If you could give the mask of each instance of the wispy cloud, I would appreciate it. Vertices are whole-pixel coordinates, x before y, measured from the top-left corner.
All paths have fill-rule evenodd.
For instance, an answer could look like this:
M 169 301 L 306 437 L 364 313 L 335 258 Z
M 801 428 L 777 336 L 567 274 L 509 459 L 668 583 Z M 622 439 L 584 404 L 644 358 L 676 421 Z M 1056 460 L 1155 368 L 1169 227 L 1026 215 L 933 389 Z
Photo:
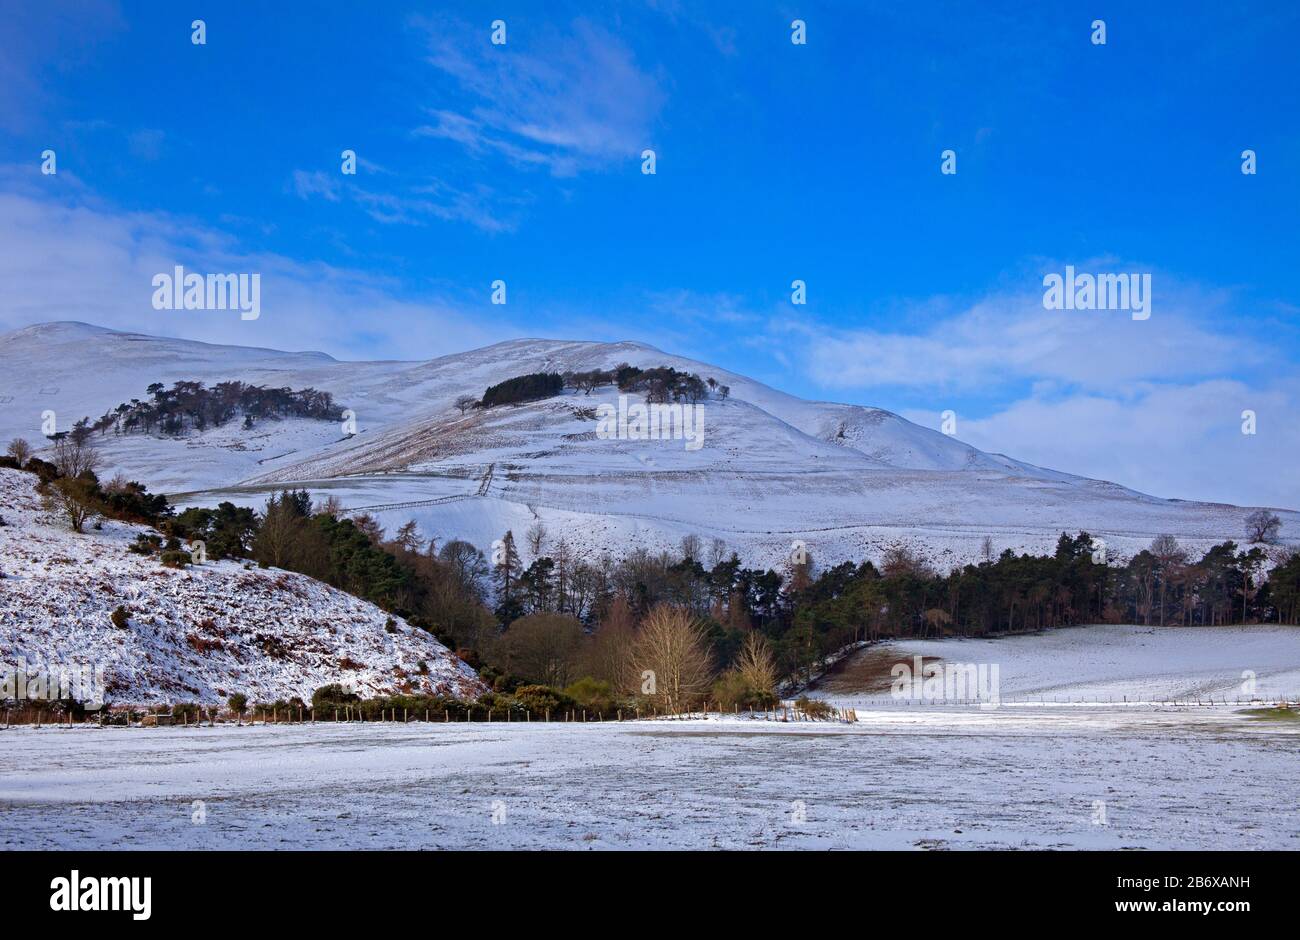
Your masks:
M 133 131 L 128 136 L 128 146 L 133 156 L 146 161 L 155 161 L 162 155 L 164 143 L 166 136 L 163 130 L 149 128 Z
M 475 154 L 497 153 L 516 165 L 545 167 L 556 176 L 571 176 L 579 171 L 633 158 L 651 143 L 651 128 L 665 100 L 658 78 L 641 68 L 629 47 L 617 36 L 585 20 L 576 20 L 567 35 L 549 31 L 544 37 L 527 40 L 516 34 L 505 46 L 493 46 L 482 27 L 415 20 L 427 37 L 430 62 L 471 100 L 462 109 L 430 108 L 430 122 L 415 129 L 416 135 L 453 141 Z
M 386 180 L 393 188 L 385 190 L 363 186 L 352 177 L 324 171 L 294 170 L 289 186 L 300 199 L 320 198 L 335 203 L 349 199 L 375 221 L 386 224 L 423 225 L 434 219 L 452 222 L 466 222 L 483 231 L 493 233 L 514 231 L 518 225 L 517 210 L 521 200 L 517 197 L 503 197 L 485 184 L 461 189 L 435 178 L 414 183 Z
M 1241 369 L 1263 368 L 1277 357 L 1262 328 L 1228 329 L 1230 298 L 1221 293 L 1203 291 L 1158 277 L 1152 319 L 1136 322 L 1124 311 L 1060 311 L 1043 309 L 1041 289 L 994 294 L 959 307 L 950 299 L 940 298 L 913 305 L 897 312 L 898 329 L 830 327 L 802 317 L 782 318 L 771 325 L 771 342 L 785 346 L 796 341 L 808 376 L 828 388 L 986 389 L 1026 380 L 1048 380 L 1113 391 L 1126 383 L 1222 374 Z

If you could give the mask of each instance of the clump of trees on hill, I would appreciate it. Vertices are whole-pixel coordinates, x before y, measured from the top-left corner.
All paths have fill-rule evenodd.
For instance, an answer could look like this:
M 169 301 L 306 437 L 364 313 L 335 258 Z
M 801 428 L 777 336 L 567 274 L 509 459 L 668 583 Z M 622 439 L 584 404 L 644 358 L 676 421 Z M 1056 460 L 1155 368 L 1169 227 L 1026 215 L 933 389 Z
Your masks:
M 258 420 L 294 417 L 336 421 L 342 419 L 342 409 L 334 403 L 331 393 L 310 388 L 295 390 L 289 387 L 271 388 L 231 380 L 208 387 L 198 381 L 177 381 L 169 389 L 159 382 L 147 386 L 148 399 L 121 403 L 97 419 L 81 418 L 66 435 L 83 441 L 93 433 L 105 434 L 158 433 L 172 437 L 223 425 L 241 418 L 244 426 L 251 429 Z M 65 436 L 60 431 L 54 438 Z
M 702 379 L 697 375 L 665 366 L 644 369 L 623 363 L 608 370 L 569 371 L 564 373 L 532 373 L 512 378 L 488 388 L 480 400 L 462 395 L 455 404 L 462 414 L 472 407 L 489 407 L 539 400 L 557 395 L 567 388 L 590 394 L 596 388 L 615 385 L 622 392 L 643 394 L 647 403 L 687 402 L 696 403 L 705 399 L 712 393 L 724 400 L 730 394 L 730 386 L 719 384 L 714 378 Z
M 720 385 L 713 379 L 702 379 L 697 375 L 665 366 L 644 369 L 623 363 L 611 369 L 564 373 L 566 386 L 588 393 L 598 387 L 616 385 L 620 391 L 627 393 L 643 393 L 649 403 L 683 402 L 695 403 L 705 399 L 712 390 L 725 399 L 730 391 L 729 386 Z
M 54 441 L 50 462 L 36 457 L 27 441 L 20 438 L 11 442 L 5 456 L 0 459 L 0 467 L 25 470 L 38 476 L 38 492 L 46 511 L 66 521 L 73 531 L 80 532 L 100 516 L 136 523 L 156 526 L 172 512 L 164 495 L 149 494 L 146 487 L 119 475 L 102 484 L 96 472 L 100 465 L 99 454 L 85 439 L 68 436 Z
M 489 387 L 484 393 L 480 403 L 482 407 L 488 408 L 500 405 L 515 404 L 547 398 L 559 394 L 564 387 L 561 375 L 557 373 L 531 373 L 509 379 Z

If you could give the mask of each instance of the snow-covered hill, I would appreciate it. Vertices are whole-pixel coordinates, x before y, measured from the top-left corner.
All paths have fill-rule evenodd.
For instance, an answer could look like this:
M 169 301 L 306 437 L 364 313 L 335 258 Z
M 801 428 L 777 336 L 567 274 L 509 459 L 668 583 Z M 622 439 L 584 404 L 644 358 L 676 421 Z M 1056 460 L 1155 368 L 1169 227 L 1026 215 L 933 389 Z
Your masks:
M 907 542 L 941 568 L 977 557 L 987 535 L 995 550 L 1050 551 L 1060 531 L 1086 530 L 1104 538 L 1114 555 L 1132 554 L 1166 531 L 1195 551 L 1227 538 L 1242 539 L 1247 508 L 1167 500 L 984 452 L 889 412 L 856 405 L 804 401 L 734 373 L 638 344 L 521 339 L 424 362 L 342 362 L 320 353 L 292 353 L 155 338 L 73 323 L 52 323 L 11 332 L 0 341 L 0 441 L 18 435 L 39 442 L 42 411 L 53 410 L 61 428 L 143 394 L 150 382 L 229 380 L 328 391 L 357 417 L 355 437 L 333 423 L 301 420 L 262 423 L 250 432 L 230 425 L 180 440 L 140 435 L 101 439 L 105 464 L 185 503 L 210 504 L 222 499 L 258 507 L 275 488 L 300 483 L 317 495 L 335 495 L 349 508 L 368 507 L 389 528 L 414 518 L 427 536 L 465 538 L 485 549 L 508 528 L 520 533 L 538 521 L 577 550 L 621 555 L 636 547 L 674 549 L 685 534 L 720 539 L 750 564 L 780 565 L 798 539 L 820 564 L 878 556 L 891 545 Z M 680 441 L 607 440 L 596 436 L 595 408 L 617 403 L 616 389 L 572 392 L 528 405 L 459 412 L 453 402 L 505 379 L 530 372 L 608 369 L 622 362 L 643 367 L 671 366 L 730 387 L 729 398 L 713 395 L 704 404 L 705 446 L 691 451 Z M 1283 536 L 1300 534 L 1300 515 L 1283 511 Z
M 485 690 L 474 672 L 426 632 L 392 617 L 373 605 L 302 575 L 230 562 L 211 562 L 181 570 L 163 568 L 157 559 L 129 553 L 127 547 L 143 527 L 104 520 L 101 530 L 77 534 L 43 514 L 32 474 L 0 468 L 0 583 L 0 662 L 7 671 L 22 661 L 38 669 L 102 667 L 107 699 L 112 703 L 221 702 L 237 691 L 264 703 L 297 696 L 309 701 L 313 690 L 337 681 L 365 695 L 403 692 L 475 696 Z M 114 625 L 110 616 L 120 605 L 130 614 L 125 629 Z

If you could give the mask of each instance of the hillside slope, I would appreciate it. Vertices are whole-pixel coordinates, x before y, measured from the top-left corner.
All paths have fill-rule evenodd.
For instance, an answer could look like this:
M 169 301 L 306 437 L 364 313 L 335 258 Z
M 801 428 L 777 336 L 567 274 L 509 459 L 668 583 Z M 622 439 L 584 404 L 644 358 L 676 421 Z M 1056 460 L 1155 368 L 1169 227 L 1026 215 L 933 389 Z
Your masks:
M 819 564 L 878 557 L 892 545 L 907 544 L 942 569 L 979 557 L 986 535 L 995 550 L 1050 552 L 1060 532 L 1085 530 L 1102 537 L 1116 556 L 1134 554 L 1160 533 L 1172 533 L 1193 552 L 1228 538 L 1241 540 L 1249 507 L 1168 500 L 988 453 L 879 409 L 799 399 L 734 373 L 639 344 L 520 339 L 423 362 L 341 362 L 319 353 L 292 353 L 155 338 L 73 323 L 50 323 L 0 336 L 0 424 L 0 441 L 19 434 L 39 442 L 41 411 L 55 410 L 62 427 L 143 394 L 149 382 L 242 380 L 250 383 L 325 390 L 355 414 L 356 435 L 330 421 L 265 421 L 246 431 L 237 422 L 179 439 L 139 434 L 96 438 L 108 473 L 119 470 L 186 505 L 229 501 L 259 507 L 275 488 L 297 485 L 373 514 L 390 529 L 413 518 L 427 537 L 467 539 L 485 550 L 509 528 L 520 534 L 537 522 L 581 552 L 622 555 L 636 548 L 673 549 L 686 534 L 721 540 L 750 564 L 781 566 L 795 540 L 805 542 Z M 679 441 L 602 440 L 596 433 L 595 408 L 619 401 L 615 388 L 567 392 L 545 401 L 461 413 L 453 404 L 462 394 L 478 398 L 488 386 L 529 372 L 607 369 L 624 362 L 643 367 L 671 366 L 730 387 L 729 397 L 713 394 L 703 403 L 705 445 L 694 451 Z M 1300 531 L 1300 514 L 1282 511 L 1285 537 Z
M 32 474 L 0 468 L 0 504 L 6 524 L 0 530 L 0 661 L 12 668 L 20 660 L 37 665 L 102 667 L 111 703 L 222 702 L 235 691 L 265 702 L 297 696 L 309 701 L 314 690 L 335 681 L 365 695 L 404 691 L 473 697 L 485 690 L 473 671 L 426 632 L 393 617 L 396 632 L 386 632 L 387 614 L 373 605 L 302 575 L 227 561 L 174 570 L 126 549 L 143 527 L 105 520 L 100 530 L 77 534 L 42 511 Z M 115 627 L 110 614 L 120 605 L 130 613 L 127 628 Z

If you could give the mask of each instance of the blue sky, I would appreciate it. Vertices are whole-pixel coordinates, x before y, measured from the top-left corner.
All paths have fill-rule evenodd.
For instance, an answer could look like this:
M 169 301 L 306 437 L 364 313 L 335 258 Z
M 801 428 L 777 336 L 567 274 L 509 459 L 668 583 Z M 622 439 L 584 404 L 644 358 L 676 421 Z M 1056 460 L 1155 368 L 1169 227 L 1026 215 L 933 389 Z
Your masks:
M 424 358 L 520 335 L 642 341 L 743 372 L 799 395 L 883 406 L 933 427 L 952 408 L 960 437 L 980 447 L 1165 495 L 1300 507 L 1298 388 L 1300 153 L 1295 56 L 1300 14 L 1279 4 L 1118 3 L 739 3 L 632 0 L 622 3 L 282 3 L 18 2 L 0 20 L 1 328 L 57 318 L 242 345 L 321 349 L 341 358 Z M 263 272 L 263 316 L 250 323 L 212 312 L 155 312 L 148 278 L 175 262 L 201 269 Z M 1134 322 L 1122 311 L 1044 311 L 1041 278 L 1071 263 L 1081 270 L 1151 273 L 1152 319 Z M 361 162 L 356 177 L 340 174 L 340 151 L 352 148 Z M 488 303 L 493 279 L 508 282 L 508 305 Z M 790 304 L 792 279 L 807 281 L 808 304 Z M 1258 434 L 1239 433 L 1244 408 L 1258 412 Z M 57 152 L 58 175 L 38 172 L 45 148 Z M 1242 175 L 1240 152 L 1256 150 L 1259 173 Z M 807 22 L 807 45 L 789 42 L 793 18 Z M 490 22 L 506 21 L 507 45 L 490 44 Z M 642 175 L 640 152 L 656 150 L 658 174 Z M 940 174 L 942 150 L 957 152 L 957 174 Z M 1106 20 L 1107 44 L 1091 44 L 1092 20 Z M 207 44 L 191 44 L 193 18 L 206 21 Z

